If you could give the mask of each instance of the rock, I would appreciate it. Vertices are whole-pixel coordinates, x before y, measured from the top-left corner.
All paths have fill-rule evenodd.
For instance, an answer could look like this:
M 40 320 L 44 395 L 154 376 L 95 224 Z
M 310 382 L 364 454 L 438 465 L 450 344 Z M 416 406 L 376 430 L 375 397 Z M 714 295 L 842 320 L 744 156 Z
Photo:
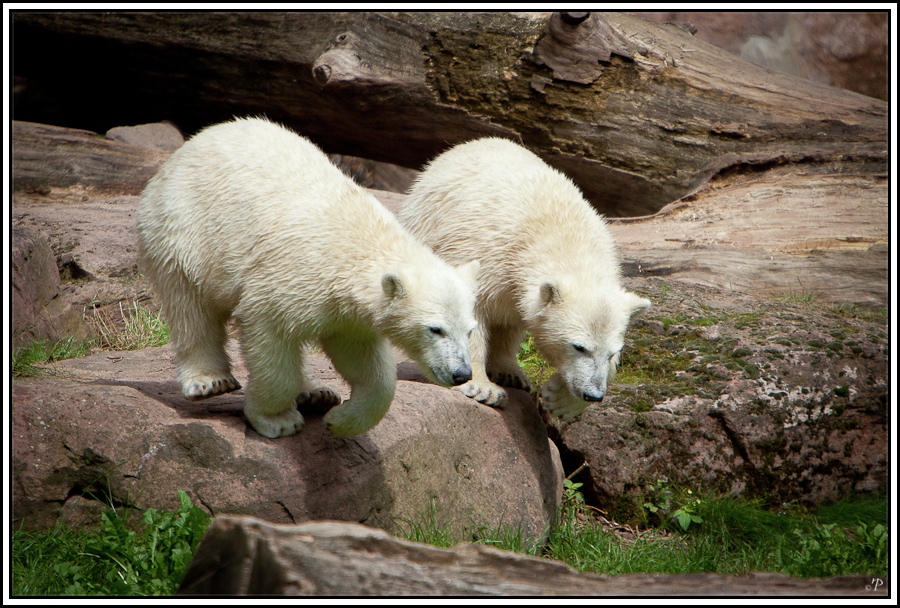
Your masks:
M 27 226 L 19 226 L 13 225 L 12 232 L 11 276 L 12 286 L 13 340 L 16 345 L 20 345 L 29 338 L 39 339 L 45 337 L 52 331 L 42 314 L 54 298 L 58 295 L 60 280 L 55 258 L 45 235 L 40 231 Z
M 619 596 L 837 596 L 878 597 L 887 595 L 888 584 L 881 578 L 877 587 L 870 576 L 846 576 L 827 579 L 804 579 L 769 573 L 755 573 L 745 576 L 706 574 L 667 575 L 645 574 L 611 576 L 580 573 L 563 564 L 479 545 L 461 544 L 449 550 L 397 539 L 380 530 L 357 524 L 319 520 L 298 525 L 276 525 L 253 518 L 224 516 L 214 519 L 188 568 L 177 595 L 368 596 Z
M 764 497 L 770 506 L 795 501 L 808 507 L 831 503 L 851 494 L 882 494 L 888 492 L 888 374 L 885 318 L 845 315 L 840 308 L 808 302 L 716 303 L 719 292 L 679 286 L 656 279 L 628 285 L 653 300 L 652 319 L 637 319 L 628 332 L 619 375 L 604 403 L 590 405 L 579 420 L 566 424 L 546 416 L 568 471 L 587 461 L 588 467 L 578 478 L 588 500 L 618 520 L 643 524 L 649 514 L 641 505 L 652 498 L 659 479 L 666 487 L 744 497 Z M 660 327 L 660 320 L 679 319 L 681 323 Z
M 294 523 L 316 518 L 361 522 L 391 530 L 425 523 L 427 517 L 460 533 L 465 528 L 511 526 L 530 538 L 542 538 L 555 515 L 562 494 L 562 468 L 533 401 L 520 391 L 503 411 L 482 406 L 454 391 L 426 383 L 413 363 L 401 360 L 396 397 L 386 418 L 370 432 L 347 440 L 331 436 L 320 417 L 307 417 L 306 426 L 295 436 L 273 440 L 260 437 L 249 427 L 242 413 L 243 391 L 196 402 L 184 400 L 175 379 L 169 346 L 130 352 L 104 352 L 55 364 L 51 375 L 16 380 L 13 385 L 13 516 L 18 527 L 47 528 L 63 516 L 76 525 L 96 512 L 82 512 L 73 502 L 90 505 L 92 497 L 141 508 L 177 509 L 176 490 L 185 490 L 194 502 L 213 514 L 248 514 L 277 523 Z M 321 354 L 308 361 L 312 374 L 347 399 L 350 391 Z M 234 342 L 229 345 L 237 379 L 246 386 L 247 376 Z
M 124 142 L 136 146 L 153 148 L 169 152 L 173 152 L 184 144 L 184 138 L 179 129 L 170 123 L 163 122 L 124 127 L 115 127 L 109 130 L 106 134 L 107 139 Z
M 755 63 L 818 82 L 850 90 L 879 99 L 888 99 L 888 12 L 820 12 L 680 12 L 642 12 L 645 18 L 657 21 L 678 23 L 689 22 L 694 26 L 696 38 L 716 45 Z
M 880 492 L 886 484 L 887 315 L 887 180 L 850 175 L 857 185 L 852 198 L 835 197 L 830 176 L 797 176 L 792 169 L 772 169 L 708 187 L 655 216 L 610 222 L 625 261 L 626 287 L 650 298 L 654 308 L 626 334 L 625 366 L 633 365 L 633 378 L 620 377 L 602 408 L 592 405 L 579 422 L 566 426 L 547 420 L 570 472 L 587 460 L 590 468 L 578 478 L 593 505 L 640 513 L 640 494 L 658 479 L 749 496 L 762 492 L 776 500 L 830 501 L 848 492 Z M 413 381 L 413 364 L 402 363 L 398 397 L 387 420 L 363 440 L 331 439 L 314 418 L 298 439 L 272 444 L 246 430 L 240 393 L 197 404 L 181 400 L 167 348 L 130 353 L 99 352 L 90 358 L 60 363 L 54 369 L 72 378 L 14 379 L 13 394 L 16 515 L 47 526 L 63 515 L 77 521 L 83 506 L 109 490 L 122 503 L 176 508 L 175 490 L 183 489 L 214 514 L 233 510 L 286 522 L 325 517 L 384 524 L 383 514 L 406 516 L 431 504 L 419 492 L 458 497 L 435 505 L 451 519 L 470 510 L 497 520 L 506 492 L 531 492 L 527 519 L 536 530 L 552 511 L 544 493 L 553 483 L 542 468 L 554 452 L 531 421 L 533 407 L 522 394 L 512 410 L 492 411 L 428 384 Z M 114 177 L 117 166 L 151 167 L 167 153 L 108 140 L 86 132 L 16 123 L 13 130 L 15 150 L 66 151 L 68 166 L 90 168 L 88 178 L 73 184 L 38 152 L 13 165 L 14 268 L 19 274 L 13 334 L 27 336 L 17 311 L 41 310 L 60 337 L 91 329 L 83 317 L 111 315 L 135 303 L 155 311 L 153 295 L 138 271 L 134 221 L 139 192 L 150 175 L 142 169 Z M 337 493 L 338 516 L 314 488 L 348 484 L 362 496 Z M 514 463 L 472 449 L 518 444 Z M 435 431 L 449 425 L 468 428 L 469 436 L 451 440 Z M 387 208 L 396 211 L 404 195 L 374 191 Z M 310 472 L 319 450 L 333 457 L 322 473 Z M 481 491 L 496 502 L 481 512 L 471 507 Z M 44 238 L 63 273 L 53 275 Z M 108 414 L 128 407 L 125 426 Z M 326 360 L 319 359 L 317 373 L 333 377 Z M 444 443 L 451 456 L 438 458 L 434 442 Z M 634 375 L 666 372 L 665 382 Z M 380 474 L 365 468 L 383 456 Z M 490 465 L 474 465 L 466 457 L 486 458 Z M 167 463 L 162 476 L 147 471 Z M 635 351 L 646 350 L 635 369 Z M 32 143 L 19 147 L 20 132 Z M 365 469 L 369 478 L 351 476 Z
M 33 328 L 26 316 L 14 315 L 13 332 L 17 345 L 32 339 L 58 340 L 71 336 L 86 339 L 97 337 L 97 328 L 84 319 L 119 315 L 118 305 L 132 306 L 135 301 L 148 301 L 147 285 L 138 272 L 135 219 L 140 193 L 168 153 L 163 151 L 105 139 L 92 132 L 15 121 L 13 132 L 13 224 L 16 231 L 37 231 L 50 245 L 55 273 L 30 273 L 27 278 L 28 288 L 19 291 L 24 300 L 17 303 L 16 311 L 42 310 L 42 322 Z M 60 294 L 47 305 L 37 294 L 51 292 Z M 14 244 L 18 247 L 19 236 L 14 236 Z
M 633 276 L 651 276 L 717 288 L 729 298 L 748 297 L 765 300 L 805 292 L 827 302 L 884 307 L 887 302 L 888 272 L 888 183 L 885 177 L 806 175 L 784 167 L 735 179 L 724 185 L 715 177 L 706 187 L 652 216 L 610 220 L 610 229 L 625 259 L 625 272 Z
M 12 137 L 14 192 L 35 192 L 48 195 L 56 188 L 75 188 L 83 195 L 87 193 L 122 194 L 139 194 L 167 156 L 167 152 L 102 138 L 93 132 L 18 121 L 13 121 Z
M 370 189 L 400 193 L 405 193 L 419 174 L 419 171 L 393 164 L 369 160 L 347 155 L 329 154 L 329 158 L 346 174 L 362 186 Z

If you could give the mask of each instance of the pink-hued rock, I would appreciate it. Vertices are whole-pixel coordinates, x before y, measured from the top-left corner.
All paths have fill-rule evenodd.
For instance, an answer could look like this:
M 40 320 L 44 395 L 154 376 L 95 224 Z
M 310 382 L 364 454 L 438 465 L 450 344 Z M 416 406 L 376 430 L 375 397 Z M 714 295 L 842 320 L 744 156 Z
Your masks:
M 520 526 L 524 535 L 537 539 L 547 531 L 561 498 L 563 469 L 533 401 L 520 391 L 504 410 L 489 409 L 453 391 L 424 382 L 413 362 L 399 360 L 397 393 L 387 417 L 369 433 L 353 438 L 334 438 L 319 417 L 308 417 L 305 427 L 295 436 L 271 440 L 255 433 L 242 415 L 243 391 L 198 402 L 185 401 L 175 380 L 169 346 L 128 352 L 100 352 L 89 357 L 59 362 L 52 375 L 13 381 L 13 519 L 28 527 L 47 527 L 64 515 L 73 524 L 96 513 L 75 508 L 75 503 L 90 504 L 89 498 L 110 498 L 114 504 L 176 509 L 178 490 L 185 490 L 194 502 L 213 514 L 248 514 L 281 524 L 324 518 L 355 521 L 390 529 L 412 525 L 430 516 L 456 530 L 481 526 Z M 350 388 L 339 379 L 327 359 L 317 354 L 307 362 L 315 376 L 347 399 Z M 237 379 L 246 386 L 247 378 L 234 342 L 230 345 Z
M 856 195 L 844 201 L 830 178 L 775 168 L 723 184 L 716 182 L 654 216 L 609 222 L 625 261 L 626 285 L 653 301 L 653 308 L 626 333 L 625 362 L 637 339 L 653 343 L 679 339 L 678 332 L 697 332 L 691 339 L 718 347 L 717 357 L 742 348 L 740 363 L 695 355 L 697 368 L 720 384 L 703 394 L 649 395 L 645 387 L 613 383 L 614 393 L 568 426 L 547 420 L 569 472 L 587 460 L 589 466 L 577 479 L 591 502 L 604 508 L 633 503 L 661 475 L 675 483 L 753 496 L 759 493 L 816 504 L 852 492 L 883 492 L 887 474 L 887 321 L 876 314 L 887 304 L 887 181 L 856 175 Z M 538 535 L 558 500 L 559 460 L 530 399 L 520 392 L 506 411 L 482 407 L 454 392 L 418 381 L 414 364 L 401 361 L 397 397 L 387 418 L 369 434 L 357 439 L 335 440 L 314 417 L 297 437 L 267 440 L 249 430 L 242 415 L 242 392 L 193 404 L 180 396 L 168 347 L 131 352 L 104 352 L 54 365 L 55 375 L 13 380 L 13 515 L 36 527 L 97 517 L 98 498 L 110 494 L 119 504 L 176 508 L 178 488 L 212 513 L 238 512 L 285 522 L 325 517 L 388 525 L 393 517 L 412 518 L 435 505 L 438 516 L 485 525 L 523 521 Z M 158 308 L 137 266 L 135 217 L 140 191 L 166 152 L 108 140 L 84 131 L 17 122 L 13 130 L 13 336 L 54 340 L 93 333 L 92 316 L 117 321 L 122 307 Z M 755 318 L 744 330 L 732 322 L 691 325 L 710 311 L 722 318 Z M 336 377 L 327 360 L 319 356 L 309 362 L 324 380 Z M 876 306 L 870 320 L 838 312 L 856 305 Z M 389 210 L 397 210 L 403 194 L 374 192 Z M 40 310 L 40 324 L 19 315 Z M 809 296 L 817 305 L 784 301 Z M 83 172 L 74 181 L 65 167 Z
M 692 24 L 696 29 L 694 37 L 730 51 L 752 62 L 821 83 L 853 91 L 881 99 L 888 99 L 888 25 L 890 16 L 888 12 L 842 12 L 822 11 L 796 12 L 671 12 L 641 12 L 641 16 L 656 21 Z
M 126 143 L 136 146 L 154 148 L 168 152 L 172 152 L 184 144 L 184 138 L 179 129 L 170 123 L 161 122 L 130 126 L 112 128 L 106 134 L 107 139 Z

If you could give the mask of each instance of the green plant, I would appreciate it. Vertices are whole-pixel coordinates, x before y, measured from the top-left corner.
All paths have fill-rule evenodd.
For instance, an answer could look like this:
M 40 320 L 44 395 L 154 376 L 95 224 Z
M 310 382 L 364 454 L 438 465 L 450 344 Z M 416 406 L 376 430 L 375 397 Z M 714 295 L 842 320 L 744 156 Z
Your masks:
M 84 356 L 91 351 L 92 342 L 79 342 L 73 336 L 52 344 L 47 340 L 33 341 L 26 346 L 14 348 L 12 360 L 14 377 L 25 377 L 37 375 L 43 371 L 42 365 L 66 359 Z
M 854 304 L 841 303 L 834 306 L 831 310 L 836 314 L 846 318 L 867 320 L 868 321 L 879 321 L 887 318 L 887 311 L 885 307 L 868 307 L 858 306 Z
M 686 531 L 693 525 L 700 525 L 704 519 L 697 513 L 702 504 L 702 500 L 694 496 L 692 490 L 688 489 L 684 492 L 684 498 L 677 498 L 675 492 L 669 485 L 667 479 L 657 479 L 655 483 L 646 487 L 646 495 L 647 499 L 642 506 L 652 515 L 658 524 L 663 524 L 668 520 L 676 522 L 682 531 Z
M 526 339 L 521 345 L 520 350 L 517 354 L 517 360 L 520 366 L 524 369 L 525 373 L 532 385 L 534 391 L 536 392 L 550 377 L 556 371 L 537 350 L 533 336 L 527 334 Z
M 697 510 L 700 506 L 702 501 L 698 498 L 693 498 L 683 502 L 676 510 L 671 513 L 671 518 L 677 522 L 683 531 L 687 531 L 691 525 L 700 525 L 703 521 L 701 516 L 697 514 Z M 692 491 L 688 489 L 687 494 L 692 496 Z
M 671 510 L 672 496 L 672 491 L 666 479 L 657 479 L 655 483 L 646 487 L 647 499 L 642 506 L 652 515 L 663 516 Z
M 174 593 L 210 521 L 205 512 L 192 504 L 186 493 L 179 491 L 179 509 L 174 512 L 146 509 L 138 528 L 128 524 L 130 509 L 118 511 L 110 507 L 101 514 L 100 530 L 73 530 L 58 526 L 48 533 L 17 531 L 13 534 L 13 590 L 16 595 L 104 595 L 128 596 L 169 595 Z

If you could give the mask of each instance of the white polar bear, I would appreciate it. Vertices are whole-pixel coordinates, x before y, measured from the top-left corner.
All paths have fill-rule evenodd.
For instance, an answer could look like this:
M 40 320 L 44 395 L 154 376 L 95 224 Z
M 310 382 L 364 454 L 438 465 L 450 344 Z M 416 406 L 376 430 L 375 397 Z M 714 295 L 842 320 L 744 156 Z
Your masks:
M 533 334 L 537 348 L 558 370 L 541 389 L 545 409 L 567 421 L 581 414 L 589 402 L 601 402 L 613 377 L 631 315 L 650 307 L 650 301 L 622 289 L 618 251 L 602 217 L 585 201 L 580 191 L 568 178 L 519 145 L 501 138 L 484 138 L 456 146 L 434 159 L 413 185 L 399 213 L 401 224 L 451 264 L 472 256 L 481 263 L 476 309 L 477 329 L 470 342 L 473 379 L 457 389 L 480 402 L 500 407 L 508 395 L 500 385 L 528 390 L 532 387 L 515 359 L 526 330 Z
M 266 437 L 290 436 L 303 426 L 300 410 L 333 407 L 325 417 L 329 429 L 339 437 L 361 434 L 376 425 L 387 412 L 395 390 L 396 368 L 391 342 L 407 352 L 433 381 L 446 386 L 462 384 L 472 378 L 467 336 L 474 328 L 476 261 L 453 268 L 403 230 L 394 216 L 370 194 L 347 178 L 313 143 L 265 119 L 238 119 L 205 129 L 173 153 L 145 189 L 138 215 L 139 243 L 144 269 L 159 295 L 171 330 L 178 376 L 185 398 L 200 399 L 241 388 L 231 373 L 225 349 L 226 323 L 232 316 L 239 322 L 241 347 L 249 375 L 244 411 L 253 428 Z M 337 394 L 303 375 L 303 348 L 317 341 L 351 388 L 351 398 L 342 404 Z

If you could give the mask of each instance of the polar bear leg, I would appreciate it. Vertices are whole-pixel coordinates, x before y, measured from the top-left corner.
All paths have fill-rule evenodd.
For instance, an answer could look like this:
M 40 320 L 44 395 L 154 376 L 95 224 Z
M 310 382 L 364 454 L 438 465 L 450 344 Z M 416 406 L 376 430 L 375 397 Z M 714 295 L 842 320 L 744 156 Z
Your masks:
M 520 389 L 530 392 L 532 387 L 523 369 L 519 366 L 516 356 L 519 351 L 525 336 L 524 328 L 512 326 L 493 326 L 490 330 L 489 338 L 487 374 L 490 380 L 501 386 Z
M 274 332 L 245 327 L 242 343 L 242 351 L 250 378 L 246 393 L 244 412 L 254 429 L 261 435 L 271 438 L 293 435 L 303 427 L 304 419 L 297 409 L 296 400 L 298 395 L 311 388 L 304 375 L 302 345 L 281 336 Z
M 394 395 L 396 380 L 396 364 L 392 346 L 386 339 L 375 334 L 361 335 L 357 332 L 353 335 L 334 334 L 320 339 L 320 343 L 336 369 L 351 387 L 351 398 L 330 410 L 324 418 L 328 428 L 335 436 L 347 437 L 362 434 L 374 427 L 387 413 Z
M 201 399 L 237 390 L 242 387 L 230 372 L 230 363 L 224 346 L 227 340 L 226 325 L 231 311 L 218 311 L 202 304 L 196 290 L 180 272 L 173 272 L 160 279 L 162 284 L 158 290 L 162 297 L 165 314 L 170 327 L 172 344 L 175 352 L 175 366 L 184 397 L 191 400 Z
M 472 380 L 454 388 L 467 396 L 492 407 L 503 407 L 507 398 L 507 392 L 489 379 L 486 370 L 487 348 L 487 337 L 484 324 L 480 321 L 470 337 L 470 356 L 472 371 Z

